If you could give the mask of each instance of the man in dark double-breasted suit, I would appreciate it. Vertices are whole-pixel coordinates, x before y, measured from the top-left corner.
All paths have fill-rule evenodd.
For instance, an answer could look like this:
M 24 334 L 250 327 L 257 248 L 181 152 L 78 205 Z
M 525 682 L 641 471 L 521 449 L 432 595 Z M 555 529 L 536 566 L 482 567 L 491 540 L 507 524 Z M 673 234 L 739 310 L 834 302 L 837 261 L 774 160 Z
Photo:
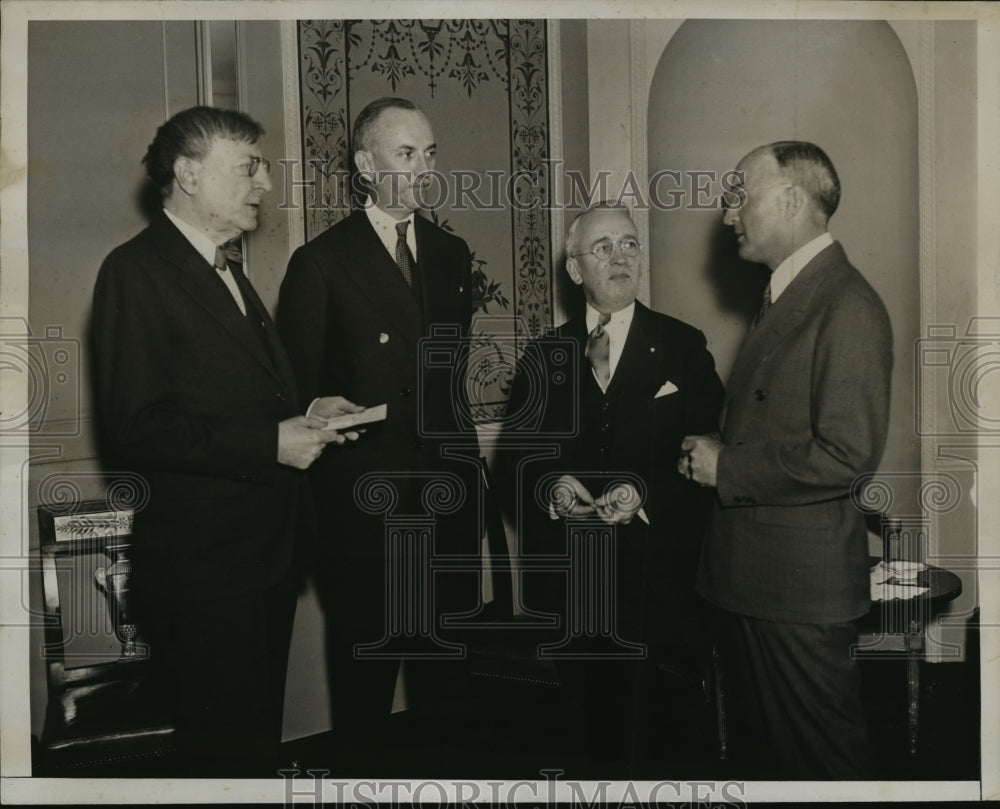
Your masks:
M 416 214 L 437 152 L 433 132 L 425 114 L 405 99 L 385 98 L 370 103 L 358 116 L 352 133 L 355 164 L 369 194 L 366 204 L 294 253 L 281 289 L 278 322 L 296 374 L 303 406 L 336 390 L 367 408 L 387 404 L 386 420 L 368 425 L 362 439 L 339 457 L 316 465 L 311 472 L 320 535 L 309 560 L 326 616 L 327 651 L 334 730 L 353 740 L 366 738 L 376 745 L 391 709 L 401 657 L 406 657 L 407 704 L 414 712 L 428 709 L 450 690 L 456 667 L 438 659 L 417 659 L 397 645 L 372 650 L 383 640 L 426 631 L 433 647 L 447 629 L 440 620 L 445 612 L 476 608 L 476 576 L 440 570 L 461 557 L 467 563 L 481 552 L 476 515 L 477 478 L 474 464 L 444 456 L 443 449 L 466 429 L 466 445 L 476 440 L 463 411 L 460 358 L 471 320 L 470 253 L 464 241 Z M 388 532 L 423 515 L 432 520 L 433 575 L 422 552 L 394 544 L 387 555 Z M 427 485 L 435 478 L 447 481 L 448 505 L 426 496 Z M 370 483 L 383 479 L 392 495 L 376 504 Z M 438 339 L 438 353 L 429 358 L 424 338 Z M 423 577 L 416 596 L 408 575 Z
M 677 472 L 673 454 L 690 427 L 714 428 L 724 392 L 702 333 L 682 321 L 651 311 L 637 300 L 641 248 L 634 223 L 625 208 L 604 203 L 576 217 L 567 234 L 567 273 L 584 291 L 586 306 L 553 334 L 528 345 L 514 378 L 496 471 L 521 542 L 525 608 L 557 613 L 561 622 L 554 635 L 571 638 L 566 649 L 582 656 L 559 665 L 564 680 L 577 696 L 589 777 L 638 775 L 639 760 L 665 762 L 665 758 L 695 751 L 694 732 L 711 728 L 691 726 L 685 712 L 702 701 L 696 692 L 710 636 L 704 606 L 694 592 L 694 577 L 709 499 Z M 569 539 L 568 531 L 589 525 L 612 534 L 605 545 Z M 563 572 L 532 571 L 540 557 L 567 560 Z M 603 616 L 591 627 L 591 609 Z M 617 651 L 638 658 L 614 660 Z M 598 560 L 592 568 L 577 555 Z
M 850 650 L 858 635 L 853 622 L 870 610 L 867 532 L 863 514 L 854 507 L 850 494 L 858 478 L 877 469 L 887 438 L 893 334 L 883 302 L 826 229 L 840 199 L 840 181 L 827 155 L 815 144 L 787 140 L 753 150 L 737 167 L 743 178 L 723 219 L 736 233 L 741 259 L 765 264 L 772 272 L 762 308 L 738 355 L 727 389 L 721 440 L 703 436 L 686 438 L 678 469 L 717 492 L 700 571 L 699 591 L 725 612 L 723 650 L 729 664 L 734 740 L 756 766 L 755 776 L 767 778 L 866 778 L 872 775 L 872 757 L 860 695 L 860 675 Z
M 222 245 L 257 225 L 257 209 L 271 182 L 257 143 L 263 131 L 259 124 L 239 112 L 198 107 L 178 113 L 159 129 L 144 159 L 149 176 L 163 192 L 164 208 L 139 235 L 112 251 L 103 264 L 94 291 L 93 340 L 100 421 L 108 452 L 108 470 L 130 469 L 142 474 L 149 490 L 137 493 L 134 533 L 132 593 L 185 750 L 201 774 L 220 775 L 232 772 L 274 776 L 274 761 L 267 761 L 279 739 L 287 654 L 296 596 L 293 557 L 298 537 L 311 523 L 304 470 L 330 441 L 345 440 L 319 420 L 302 417 L 294 375 L 271 319 L 239 265 L 228 262 Z

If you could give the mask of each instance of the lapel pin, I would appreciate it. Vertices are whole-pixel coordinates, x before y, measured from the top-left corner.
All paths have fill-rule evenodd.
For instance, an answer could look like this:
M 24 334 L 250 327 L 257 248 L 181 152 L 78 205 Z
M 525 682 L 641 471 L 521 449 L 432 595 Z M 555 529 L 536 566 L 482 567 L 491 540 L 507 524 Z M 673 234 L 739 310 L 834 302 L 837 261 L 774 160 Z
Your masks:
M 379 333 L 379 341 L 382 345 L 389 341 L 389 336 L 386 332 Z

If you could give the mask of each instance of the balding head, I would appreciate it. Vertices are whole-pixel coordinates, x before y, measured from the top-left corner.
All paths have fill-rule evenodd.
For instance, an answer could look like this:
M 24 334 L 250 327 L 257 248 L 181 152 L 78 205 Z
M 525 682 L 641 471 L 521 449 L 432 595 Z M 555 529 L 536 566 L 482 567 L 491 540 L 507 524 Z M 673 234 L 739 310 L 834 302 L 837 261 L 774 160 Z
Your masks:
M 840 202 L 840 183 L 832 163 L 822 149 L 808 142 L 780 141 L 754 149 L 740 161 L 736 169 L 742 176 L 742 206 L 726 210 L 723 221 L 734 228 L 738 242 L 740 256 L 746 260 L 766 264 L 773 271 L 787 256 L 826 230 L 828 220 Z

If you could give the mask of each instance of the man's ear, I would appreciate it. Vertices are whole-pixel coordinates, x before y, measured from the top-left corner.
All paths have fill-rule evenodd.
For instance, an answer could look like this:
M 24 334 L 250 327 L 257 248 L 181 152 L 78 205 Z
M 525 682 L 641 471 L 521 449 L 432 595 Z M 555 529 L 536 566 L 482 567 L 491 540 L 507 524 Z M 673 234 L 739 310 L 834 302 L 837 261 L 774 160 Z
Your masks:
M 576 285 L 580 285 L 584 282 L 578 266 L 577 260 L 571 256 L 566 262 L 566 270 L 571 279 Z
M 807 195 L 804 189 L 797 185 L 793 184 L 784 190 L 784 196 L 782 201 L 784 216 L 786 220 L 790 220 L 794 218 L 807 202 Z
M 173 166 L 175 182 L 178 187 L 188 196 L 192 196 L 197 192 L 198 184 L 198 174 L 195 162 L 189 158 L 181 156 L 176 159 Z
M 363 178 L 370 182 L 374 182 L 374 173 L 375 173 L 373 156 L 368 150 L 359 150 L 354 153 L 354 162 L 358 172 Z

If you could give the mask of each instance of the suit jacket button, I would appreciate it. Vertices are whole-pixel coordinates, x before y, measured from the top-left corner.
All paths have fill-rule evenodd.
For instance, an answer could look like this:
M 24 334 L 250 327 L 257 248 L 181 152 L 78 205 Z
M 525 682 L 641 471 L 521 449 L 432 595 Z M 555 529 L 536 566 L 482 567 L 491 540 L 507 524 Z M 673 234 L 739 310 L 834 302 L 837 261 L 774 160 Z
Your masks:
M 423 450 L 424 448 L 424 443 L 420 440 L 418 440 L 414 442 L 414 449 L 419 452 Z
M 276 393 L 276 399 L 279 401 L 286 401 L 286 396 L 280 391 Z
M 400 398 L 404 398 L 408 397 L 411 393 L 411 389 L 408 387 L 403 387 L 400 391 Z
M 753 395 L 755 400 L 759 402 L 764 400 L 767 395 L 765 391 L 761 389 L 755 390 Z

